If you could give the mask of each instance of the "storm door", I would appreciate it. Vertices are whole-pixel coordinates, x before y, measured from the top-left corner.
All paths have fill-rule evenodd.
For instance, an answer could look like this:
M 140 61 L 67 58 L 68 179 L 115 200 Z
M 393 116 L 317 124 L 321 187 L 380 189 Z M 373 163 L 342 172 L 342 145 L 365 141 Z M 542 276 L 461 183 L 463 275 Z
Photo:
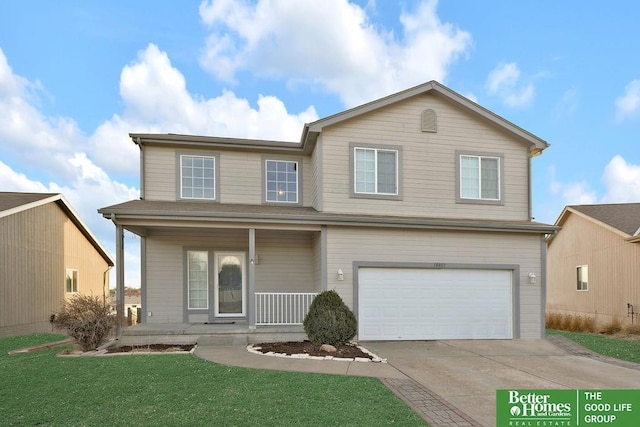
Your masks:
M 215 280 L 214 286 L 215 298 L 215 317 L 241 317 L 246 315 L 245 252 L 215 252 L 214 258 Z

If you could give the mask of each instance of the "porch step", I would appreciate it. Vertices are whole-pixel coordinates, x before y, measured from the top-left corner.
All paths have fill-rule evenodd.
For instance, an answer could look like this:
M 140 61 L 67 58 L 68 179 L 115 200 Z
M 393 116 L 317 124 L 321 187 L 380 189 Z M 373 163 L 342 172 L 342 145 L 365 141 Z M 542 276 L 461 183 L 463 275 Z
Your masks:
M 219 334 L 213 335 L 210 334 L 197 337 L 197 343 L 201 345 L 212 345 L 219 346 L 238 345 L 242 345 L 246 346 L 248 343 L 248 334 Z

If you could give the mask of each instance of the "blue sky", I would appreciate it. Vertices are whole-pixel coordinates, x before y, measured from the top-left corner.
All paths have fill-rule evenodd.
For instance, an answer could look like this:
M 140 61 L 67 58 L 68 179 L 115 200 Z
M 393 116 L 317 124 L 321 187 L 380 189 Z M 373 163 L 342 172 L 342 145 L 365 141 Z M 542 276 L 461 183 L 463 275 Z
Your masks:
M 36 0 L 0 2 L 0 191 L 62 191 L 109 251 L 114 252 L 114 226 L 95 212 L 98 208 L 138 197 L 138 151 L 126 134 L 133 132 L 184 133 L 298 141 L 304 123 L 433 79 L 442 83 L 549 142 L 552 146 L 534 161 L 534 217 L 541 222 L 553 223 L 566 204 L 640 202 L 640 159 L 638 139 L 640 132 L 640 32 L 637 27 L 640 5 L 635 1 L 597 2 L 537 0 L 512 2 L 291 0 L 233 1 L 229 0 L 183 1 L 150 0 L 101 2 Z M 127 234 L 127 284 L 138 285 L 137 238 Z

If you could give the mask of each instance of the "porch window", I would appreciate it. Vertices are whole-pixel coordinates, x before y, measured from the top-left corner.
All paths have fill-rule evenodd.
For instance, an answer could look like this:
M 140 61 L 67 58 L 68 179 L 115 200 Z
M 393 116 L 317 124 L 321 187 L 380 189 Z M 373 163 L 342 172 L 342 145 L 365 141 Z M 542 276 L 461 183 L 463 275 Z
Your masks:
M 209 281 L 208 274 L 208 251 L 188 251 L 187 258 L 188 266 L 187 271 L 188 293 L 188 309 L 208 309 L 208 285 Z
M 216 200 L 216 157 L 212 156 L 180 155 L 180 179 L 181 183 L 180 190 L 180 198 L 187 199 Z
M 578 266 L 576 270 L 577 270 L 577 291 L 587 291 L 588 289 L 588 268 L 587 264 L 582 266 Z
M 272 160 L 265 160 L 265 176 L 266 194 L 265 198 L 266 202 L 298 203 L 298 161 Z
M 359 194 L 386 195 L 398 195 L 398 150 L 375 148 L 354 147 L 354 193 Z
M 67 268 L 66 271 L 65 289 L 66 293 L 78 293 L 78 270 L 74 269 Z

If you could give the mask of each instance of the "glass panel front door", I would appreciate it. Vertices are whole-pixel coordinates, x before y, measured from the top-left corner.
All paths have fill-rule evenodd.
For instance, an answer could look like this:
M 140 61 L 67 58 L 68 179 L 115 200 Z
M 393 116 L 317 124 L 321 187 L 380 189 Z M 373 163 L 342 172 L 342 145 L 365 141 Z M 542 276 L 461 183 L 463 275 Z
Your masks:
M 215 252 L 215 258 L 216 278 L 215 289 L 217 300 L 215 307 L 215 315 L 221 317 L 236 317 L 245 315 L 245 254 L 242 252 Z

